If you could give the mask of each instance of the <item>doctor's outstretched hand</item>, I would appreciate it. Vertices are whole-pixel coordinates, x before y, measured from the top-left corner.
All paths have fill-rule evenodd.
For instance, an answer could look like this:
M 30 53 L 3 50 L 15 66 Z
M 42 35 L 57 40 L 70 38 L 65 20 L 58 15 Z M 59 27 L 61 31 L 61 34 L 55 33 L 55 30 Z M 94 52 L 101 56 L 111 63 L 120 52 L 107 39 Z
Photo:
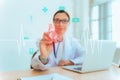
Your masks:
M 42 58 L 46 59 L 47 60 L 50 53 L 52 52 L 53 48 L 53 42 L 49 37 L 49 35 L 46 31 L 43 35 L 43 37 L 40 41 L 39 45 L 40 49 L 40 53 L 41 53 L 39 57 L 40 60 L 42 60 Z

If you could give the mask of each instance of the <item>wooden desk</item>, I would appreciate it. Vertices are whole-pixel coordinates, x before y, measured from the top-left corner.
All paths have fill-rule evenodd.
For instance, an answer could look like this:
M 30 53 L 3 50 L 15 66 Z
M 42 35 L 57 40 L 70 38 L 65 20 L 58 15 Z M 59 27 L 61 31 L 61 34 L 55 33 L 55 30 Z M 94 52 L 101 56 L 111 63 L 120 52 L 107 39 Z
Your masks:
M 52 67 L 51 69 L 44 71 L 40 71 L 30 70 L 32 69 L 23 71 L 18 71 L 10 72 L 0 73 L 0 80 L 17 80 L 17 78 L 22 77 L 26 77 L 35 76 L 48 74 L 53 73 L 57 73 L 71 78 L 75 80 L 120 80 L 120 68 L 118 68 L 114 66 L 112 67 L 108 70 L 94 72 L 81 74 L 79 73 L 74 72 L 67 70 L 63 69 L 60 67 Z

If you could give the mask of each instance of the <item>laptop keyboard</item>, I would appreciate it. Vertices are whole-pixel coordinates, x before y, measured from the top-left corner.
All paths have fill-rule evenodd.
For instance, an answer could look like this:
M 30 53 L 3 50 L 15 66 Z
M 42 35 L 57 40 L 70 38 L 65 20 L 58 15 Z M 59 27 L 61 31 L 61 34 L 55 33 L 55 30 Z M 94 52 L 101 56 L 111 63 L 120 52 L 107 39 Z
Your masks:
M 83 68 L 81 67 L 77 67 L 73 69 L 77 70 L 81 70 Z

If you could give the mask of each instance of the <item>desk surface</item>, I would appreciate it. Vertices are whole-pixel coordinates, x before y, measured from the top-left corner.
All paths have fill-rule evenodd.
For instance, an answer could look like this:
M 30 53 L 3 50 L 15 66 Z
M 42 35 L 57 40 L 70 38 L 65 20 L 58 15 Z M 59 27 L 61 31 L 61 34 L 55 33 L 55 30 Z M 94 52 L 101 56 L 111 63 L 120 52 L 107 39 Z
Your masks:
M 18 71 L 10 72 L 0 73 L 0 80 L 16 80 L 21 77 L 26 77 L 35 76 L 48 74 L 53 73 L 58 73 L 58 74 L 66 76 L 71 78 L 75 80 L 120 80 L 120 68 L 118 68 L 114 66 L 112 67 L 111 68 L 107 70 L 94 72 L 86 73 L 83 74 L 67 70 L 63 69 L 60 67 L 53 67 L 48 70 L 44 71 L 37 71 L 30 69 L 31 70 Z

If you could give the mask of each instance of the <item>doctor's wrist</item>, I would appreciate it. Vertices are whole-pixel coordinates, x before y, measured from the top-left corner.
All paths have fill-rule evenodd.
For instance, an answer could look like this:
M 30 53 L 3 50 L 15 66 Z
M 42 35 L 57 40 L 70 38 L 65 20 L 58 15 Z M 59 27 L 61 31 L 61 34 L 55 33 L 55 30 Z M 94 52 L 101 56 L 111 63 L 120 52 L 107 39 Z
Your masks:
M 43 56 L 39 56 L 39 60 L 44 64 L 47 64 L 48 62 L 48 58 Z

